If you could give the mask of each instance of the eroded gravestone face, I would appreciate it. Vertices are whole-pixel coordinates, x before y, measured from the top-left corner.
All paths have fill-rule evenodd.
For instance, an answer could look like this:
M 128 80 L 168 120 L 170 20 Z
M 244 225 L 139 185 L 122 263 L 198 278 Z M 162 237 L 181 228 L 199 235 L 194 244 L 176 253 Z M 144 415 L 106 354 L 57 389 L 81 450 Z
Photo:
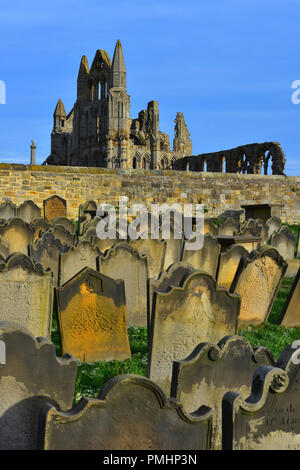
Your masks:
M 51 224 L 54 228 L 54 226 L 59 225 L 63 226 L 70 234 L 74 235 L 75 233 L 75 226 L 74 222 L 66 217 L 61 216 L 56 218 L 51 221 Z
M 75 245 L 76 237 L 75 235 L 70 233 L 64 226 L 60 225 L 55 225 L 54 227 L 49 229 L 48 232 L 54 233 L 53 234 L 55 239 L 57 239 L 63 244 L 65 244 L 69 246 L 73 246 Z
M 218 234 L 218 227 L 209 219 L 204 218 L 204 234 L 206 234 L 208 233 L 213 236 Z
M 219 225 L 219 229 L 218 233 L 219 235 L 232 236 L 238 234 L 240 229 L 240 224 L 238 220 L 233 218 L 227 218 L 223 223 Z
M 280 230 L 272 235 L 271 240 L 271 245 L 275 247 L 282 257 L 286 260 L 293 259 L 295 255 L 296 237 L 287 226 L 282 226 Z
M 137 240 L 131 240 L 130 244 L 133 248 L 133 249 L 137 250 L 140 255 L 147 257 L 148 273 L 149 278 L 157 278 L 162 271 L 164 263 L 166 248 L 166 242 L 163 240 L 158 240 L 149 238 L 145 239 L 141 238 Z
M 43 416 L 43 424 L 45 431 L 44 448 L 50 450 L 66 449 L 93 450 L 177 450 L 181 449 L 190 450 L 203 450 L 209 448 L 211 421 L 211 414 L 197 413 L 192 417 L 185 414 L 179 405 L 167 399 L 163 393 L 156 384 L 142 377 L 133 375 L 116 376 L 108 382 L 101 388 L 98 399 L 82 399 L 80 409 L 75 413 L 71 411 L 63 414 L 51 406 L 46 407 Z
M 275 368 L 263 366 L 256 370 L 254 376 L 251 397 L 244 399 L 239 393 L 229 392 L 224 396 L 223 403 L 223 448 L 235 450 L 300 450 L 300 422 L 299 418 L 300 400 L 300 385 L 299 350 L 288 347 L 282 354 L 278 361 Z
M 93 247 L 89 241 L 82 241 L 75 247 L 71 247 L 66 253 L 60 254 L 59 273 L 59 285 L 61 286 L 69 280 L 85 267 L 89 267 L 95 270 L 98 270 L 98 261 L 100 253 L 98 249 Z
M 49 228 L 50 227 L 48 222 L 43 218 L 37 218 L 39 219 L 35 219 L 30 225 L 30 227 L 33 233 L 33 243 L 40 237 L 41 233 L 42 232 L 46 232 Z
M 29 246 L 32 242 L 33 236 L 33 232 L 29 225 L 20 218 L 14 218 L 10 219 L 0 226 L 0 235 L 4 241 L 9 247 L 9 254 L 16 253 L 16 252 L 21 253 L 28 255 Z
M 115 281 L 89 268 L 85 268 L 62 287 L 56 289 L 58 311 L 63 353 L 69 353 L 85 362 L 120 360 L 125 360 L 131 356 L 127 332 L 125 290 L 123 281 Z
M 15 254 L 8 258 L 7 263 L 0 263 L 0 296 L 1 300 L 0 321 L 15 322 L 26 328 L 36 337 L 42 336 L 50 338 L 51 332 L 53 301 L 53 281 L 51 272 L 44 272 L 41 265 L 34 264 L 30 258 L 21 254 Z
M 220 254 L 220 257 L 217 280 L 218 285 L 227 289 L 228 291 L 230 288 L 232 283 L 242 256 L 247 256 L 248 251 L 242 246 L 238 245 L 232 245 L 229 249 L 224 252 Z
M 181 403 L 185 411 L 190 413 L 203 406 L 207 406 L 213 410 L 212 442 L 212 449 L 221 451 L 222 445 L 222 398 L 227 391 L 237 391 L 245 399 L 250 395 L 253 375 L 256 369 L 262 365 L 275 365 L 274 356 L 264 347 L 253 349 L 251 345 L 245 338 L 237 336 L 223 338 L 218 344 L 206 343 L 199 344 L 188 358 L 182 361 L 174 361 L 171 395 Z
M 17 207 L 16 215 L 24 221 L 29 224 L 35 220 L 36 219 L 41 217 L 41 209 L 31 200 L 25 200 L 21 205 Z
M 6 201 L 0 205 L 0 219 L 8 220 L 8 219 L 16 217 L 16 213 L 17 209 L 15 204 L 14 204 L 10 201 Z
M 204 237 L 204 242 L 203 247 L 199 250 L 188 250 L 186 241 L 184 245 L 181 261 L 191 264 L 196 270 L 204 271 L 216 278 L 217 269 L 220 250 L 220 246 L 217 240 L 207 233 Z
M 126 242 L 120 242 L 112 247 L 105 255 L 99 258 L 100 272 L 113 279 L 123 279 L 125 284 L 125 291 L 127 310 L 127 326 L 147 326 L 147 285 L 148 275 L 147 258 L 136 251 Z
M 257 251 L 253 251 L 250 255 L 242 257 L 230 290 L 241 296 L 241 308 L 239 318 L 239 328 L 251 325 L 256 326 L 262 325 L 266 322 L 287 267 L 287 263 L 284 260 L 274 248 L 262 247 Z
M 43 201 L 44 215 L 44 216 L 47 221 L 51 221 L 56 218 L 59 217 L 66 217 L 67 215 L 67 207 L 66 200 L 56 195 L 54 195 Z
M 266 224 L 268 228 L 268 239 L 270 239 L 273 234 L 274 233 L 278 231 L 279 231 L 280 228 L 282 223 L 280 219 L 277 217 L 275 216 L 273 216 L 267 220 L 266 223 Z
M 15 324 L 0 322 L 0 340 L 5 346 L 5 364 L 0 364 L 0 450 L 35 450 L 40 448 L 39 431 L 39 418 L 42 407 L 49 402 L 57 405 L 62 410 L 68 410 L 72 405 L 77 366 L 75 360 L 69 356 L 62 358 L 56 358 L 54 344 L 44 338 L 35 339 L 28 331 Z
M 300 327 L 300 269 L 299 269 L 294 281 L 280 317 L 277 322 L 288 328 Z
M 217 288 L 214 279 L 205 273 L 199 272 L 194 272 L 187 277 L 182 286 L 170 288 L 168 292 L 154 292 L 153 301 L 149 348 L 149 362 L 148 377 L 158 383 L 168 396 L 170 391 L 173 361 L 182 360 L 189 356 L 199 343 L 208 341 L 217 342 L 226 335 L 236 334 L 240 302 L 240 298 L 235 295 L 231 295 L 224 289 Z

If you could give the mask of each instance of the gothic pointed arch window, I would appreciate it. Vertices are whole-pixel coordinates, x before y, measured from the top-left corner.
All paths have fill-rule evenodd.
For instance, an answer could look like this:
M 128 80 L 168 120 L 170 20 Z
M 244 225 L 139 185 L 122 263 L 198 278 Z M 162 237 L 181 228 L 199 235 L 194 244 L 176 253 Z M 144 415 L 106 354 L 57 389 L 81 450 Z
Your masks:
M 118 102 L 118 118 L 120 118 L 124 117 L 123 114 L 124 110 L 124 106 L 122 102 Z
M 144 156 L 142 159 L 142 169 L 146 169 L 146 159 Z
M 137 167 L 137 161 L 136 157 L 133 157 L 133 169 L 136 169 Z

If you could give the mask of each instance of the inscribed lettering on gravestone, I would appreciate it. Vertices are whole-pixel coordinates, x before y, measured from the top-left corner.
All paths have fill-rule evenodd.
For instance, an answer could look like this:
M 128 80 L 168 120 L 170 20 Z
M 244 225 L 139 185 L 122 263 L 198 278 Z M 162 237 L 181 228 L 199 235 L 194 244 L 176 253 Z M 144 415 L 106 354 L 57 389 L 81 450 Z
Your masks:
M 120 242 L 113 246 L 104 256 L 100 256 L 99 261 L 99 268 L 100 272 L 114 279 L 123 279 L 125 284 L 125 291 L 127 311 L 127 326 L 136 326 L 147 327 L 147 285 L 148 275 L 147 258 L 136 251 L 126 242 Z
M 265 348 L 261 347 L 254 350 L 251 345 L 245 338 L 238 336 L 224 337 L 217 345 L 212 343 L 203 343 L 198 345 L 189 357 L 181 361 L 175 361 L 173 365 L 173 371 L 171 395 L 182 404 L 185 411 L 190 413 L 203 406 L 213 409 L 212 442 L 212 449 L 219 451 L 222 447 L 222 399 L 225 393 L 229 391 L 239 392 L 243 398 L 247 398 L 251 392 L 252 380 L 255 370 L 262 365 L 275 365 L 273 354 Z
M 69 353 L 85 362 L 118 360 L 123 361 L 131 356 L 127 332 L 125 295 L 124 282 L 120 280 L 114 280 L 89 268 L 85 268 L 62 287 L 56 288 L 58 311 L 63 353 Z
M 4 364 L 0 364 L 0 450 L 39 450 L 40 440 L 39 420 L 42 407 L 47 403 L 51 402 L 55 403 L 64 411 L 68 410 L 72 405 L 77 369 L 77 361 L 72 357 L 57 358 L 54 344 L 45 338 L 37 340 L 25 329 L 20 326 L 0 321 L 0 339 L 5 345 L 6 360 Z
M 54 195 L 43 201 L 44 215 L 45 219 L 49 221 L 58 217 L 66 217 L 67 215 L 66 200 L 56 195 Z
M 173 361 L 182 360 L 189 356 L 199 343 L 208 341 L 217 342 L 224 336 L 236 334 L 240 304 L 239 296 L 229 294 L 225 289 L 217 288 L 214 279 L 208 274 L 197 271 L 187 277 L 182 286 L 172 288 L 167 292 L 154 292 L 150 332 L 149 361 L 148 376 L 157 383 L 164 391 L 168 395 L 170 391 Z
M 283 310 L 278 321 L 278 323 L 285 327 L 289 328 L 300 327 L 300 269 L 299 269 L 296 276 L 287 299 L 283 308 Z
M 0 226 L 0 235 L 3 240 L 9 245 L 9 252 L 10 254 L 18 252 L 23 254 L 28 255 L 29 246 L 32 241 L 33 236 L 33 232 L 29 225 L 20 218 L 14 218 L 5 222 L 4 224 Z
M 51 272 L 44 272 L 40 264 L 34 264 L 30 258 L 21 254 L 15 254 L 7 259 L 7 264 L 0 263 L 0 297 L 1 301 L 0 316 L 0 321 L 4 321 L 15 322 L 26 328 L 36 337 L 42 336 L 50 338 L 51 334 L 52 315 L 53 305 L 53 281 Z
M 246 256 L 248 252 L 243 246 L 239 245 L 231 245 L 229 249 L 222 253 L 220 255 L 219 265 L 218 270 L 217 281 L 218 285 L 223 287 L 229 290 L 234 278 L 239 264 L 242 256 Z
M 211 414 L 204 409 L 190 417 L 181 409 L 180 405 L 168 400 L 164 394 L 156 384 L 143 377 L 135 375 L 120 375 L 108 381 L 100 390 L 98 398 L 83 398 L 76 410 L 71 410 L 66 413 L 62 413 L 50 405 L 46 406 L 42 418 L 42 422 L 44 430 L 44 449 L 49 450 L 171 450 L 207 450 L 210 445 Z
M 300 444 L 300 381 L 299 350 L 289 346 L 281 355 L 274 368 L 263 366 L 256 370 L 253 380 L 252 395 L 245 399 L 238 393 L 228 392 L 223 399 L 223 449 L 232 450 L 300 450 Z
M 98 249 L 92 246 L 89 241 L 83 240 L 75 247 L 71 247 L 67 252 L 60 255 L 59 276 L 59 285 L 63 285 L 65 283 L 74 276 L 85 267 L 89 267 L 95 270 L 98 270 L 98 261 L 100 253 Z
M 267 319 L 284 275 L 287 268 L 287 263 L 279 254 L 276 249 L 264 246 L 244 257 L 242 257 L 230 290 L 235 293 L 241 295 L 241 307 L 239 319 L 239 327 L 245 327 L 249 325 L 253 325 L 257 326 L 263 324 Z

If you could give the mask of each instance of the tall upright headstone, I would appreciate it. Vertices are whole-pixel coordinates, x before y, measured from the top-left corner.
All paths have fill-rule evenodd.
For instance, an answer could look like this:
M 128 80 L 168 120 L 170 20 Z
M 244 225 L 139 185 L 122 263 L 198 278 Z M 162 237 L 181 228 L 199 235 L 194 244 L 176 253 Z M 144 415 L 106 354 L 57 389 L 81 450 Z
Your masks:
M 280 316 L 278 320 L 278 323 L 288 328 L 300 327 L 300 267 L 296 276 L 288 296 Z
M 72 247 L 65 253 L 60 254 L 59 269 L 59 284 L 60 286 L 64 284 L 75 275 L 84 268 L 87 267 L 91 268 L 97 271 L 99 267 L 99 257 L 100 253 L 98 249 L 92 246 L 92 245 L 89 241 L 83 240 L 76 247 Z
M 56 218 L 59 217 L 66 217 L 67 215 L 67 204 L 66 200 L 56 195 L 54 195 L 43 201 L 44 214 L 44 218 L 48 221 L 51 221 Z

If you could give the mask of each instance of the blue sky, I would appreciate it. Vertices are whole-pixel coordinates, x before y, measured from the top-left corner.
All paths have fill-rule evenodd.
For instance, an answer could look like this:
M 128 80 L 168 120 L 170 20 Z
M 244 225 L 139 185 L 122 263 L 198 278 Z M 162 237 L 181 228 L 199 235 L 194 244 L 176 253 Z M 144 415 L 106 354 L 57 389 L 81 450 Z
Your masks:
M 6 82 L 6 105 L 0 105 L 0 162 L 28 163 L 31 138 L 37 142 L 37 162 L 41 163 L 50 154 L 50 137 L 53 121 L 52 115 L 58 98 L 62 98 L 68 113 L 76 99 L 76 81 L 81 55 L 86 55 L 91 66 L 96 49 L 105 49 L 111 57 L 118 37 L 122 42 L 127 69 L 127 86 L 131 99 L 131 117 L 136 117 L 138 112 L 146 107 L 148 100 L 158 100 L 160 107 L 160 129 L 169 134 L 172 144 L 176 111 L 183 112 L 192 137 L 194 154 L 216 151 L 254 142 L 280 141 L 287 158 L 286 174 L 300 176 L 300 105 L 291 104 L 292 82 L 300 79 L 299 42 L 300 34 L 300 0 L 212 0 L 208 1 L 190 0 L 118 0 L 110 1 L 94 0 L 8 1 L 2 0 L 0 14 L 0 79 Z

